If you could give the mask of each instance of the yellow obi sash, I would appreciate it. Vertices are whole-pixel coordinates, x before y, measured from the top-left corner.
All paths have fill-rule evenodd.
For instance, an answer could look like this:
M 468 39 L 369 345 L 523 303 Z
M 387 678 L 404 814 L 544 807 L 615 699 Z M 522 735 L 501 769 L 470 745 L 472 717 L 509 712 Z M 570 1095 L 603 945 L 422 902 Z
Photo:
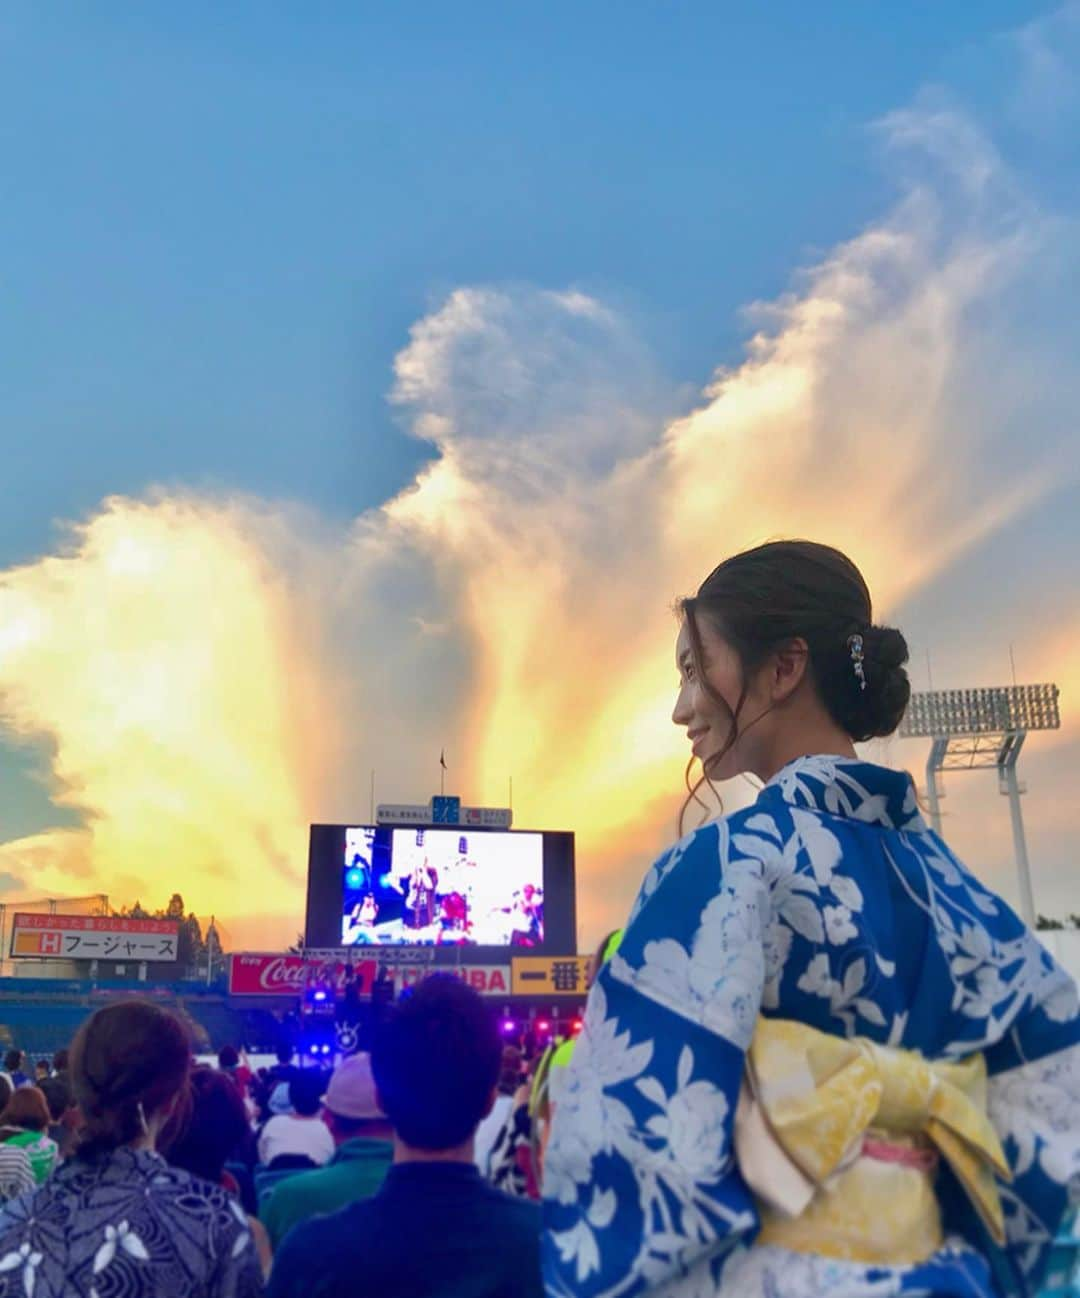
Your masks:
M 864 1263 L 908 1264 L 927 1260 L 943 1243 L 940 1207 L 933 1187 L 935 1154 L 945 1157 L 996 1242 L 1004 1240 L 1003 1215 L 994 1173 L 1008 1179 L 1011 1171 L 986 1112 L 986 1060 L 978 1053 L 960 1063 L 932 1062 L 912 1051 L 880 1046 L 865 1038 L 842 1039 L 792 1021 L 761 1018 L 752 1041 L 736 1115 L 735 1150 L 740 1171 L 757 1198 L 763 1227 L 757 1242 Z

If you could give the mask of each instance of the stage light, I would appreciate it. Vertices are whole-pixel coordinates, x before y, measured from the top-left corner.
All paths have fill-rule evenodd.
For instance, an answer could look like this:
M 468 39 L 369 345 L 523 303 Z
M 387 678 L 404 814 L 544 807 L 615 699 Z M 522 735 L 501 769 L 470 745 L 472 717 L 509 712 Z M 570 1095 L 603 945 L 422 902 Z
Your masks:
M 312 1044 L 309 1049 L 309 1053 L 313 1056 L 315 1056 L 318 1054 L 319 1048 L 317 1044 Z
M 516 1026 L 515 1021 L 511 1019 L 504 1019 L 502 1023 L 502 1031 L 506 1034 L 514 1033 Z
M 323 1055 L 329 1055 L 331 1052 L 331 1048 L 328 1044 L 324 1044 L 321 1049 Z
M 314 996 L 313 999 L 317 1002 L 324 1002 L 327 998 L 327 992 L 321 989 L 314 992 Z
M 353 869 L 347 872 L 347 883 L 350 888 L 359 888 L 363 882 L 363 875 L 361 871 Z
M 537 1021 L 537 1031 L 544 1033 L 550 1031 L 550 1022 L 545 1019 Z
M 573 1020 L 572 1027 L 572 1032 L 576 1035 L 583 1029 L 583 1022 L 580 1018 Z

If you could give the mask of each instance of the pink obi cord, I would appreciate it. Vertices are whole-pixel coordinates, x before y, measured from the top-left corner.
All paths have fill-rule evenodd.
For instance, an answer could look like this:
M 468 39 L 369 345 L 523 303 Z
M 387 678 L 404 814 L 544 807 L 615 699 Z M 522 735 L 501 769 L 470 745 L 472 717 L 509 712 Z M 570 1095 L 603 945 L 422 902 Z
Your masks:
M 882 1162 L 896 1164 L 927 1173 L 934 1171 L 938 1162 L 938 1154 L 932 1149 L 912 1147 L 868 1137 L 863 1141 L 862 1154 L 866 1157 Z

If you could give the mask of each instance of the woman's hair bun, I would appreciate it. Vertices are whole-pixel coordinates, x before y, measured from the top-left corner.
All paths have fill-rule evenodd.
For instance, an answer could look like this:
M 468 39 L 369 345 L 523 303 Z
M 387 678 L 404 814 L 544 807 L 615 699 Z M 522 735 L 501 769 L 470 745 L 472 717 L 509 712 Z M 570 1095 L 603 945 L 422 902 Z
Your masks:
M 705 579 L 694 598 L 682 602 L 698 673 L 704 675 L 698 620 L 705 617 L 737 654 L 745 680 L 779 648 L 801 639 L 808 649 L 812 675 L 821 699 L 833 720 L 856 742 L 893 734 L 905 714 L 911 691 L 905 666 L 909 656 L 907 643 L 898 629 L 873 625 L 872 602 L 868 585 L 852 560 L 837 549 L 807 540 L 773 541 L 726 559 Z
M 905 636 L 894 627 L 872 626 L 861 632 L 863 643 L 865 690 L 859 688 L 856 680 L 851 699 L 852 705 L 848 732 L 858 742 L 893 734 L 902 721 L 910 699 L 911 687 L 905 666 L 910 658 Z

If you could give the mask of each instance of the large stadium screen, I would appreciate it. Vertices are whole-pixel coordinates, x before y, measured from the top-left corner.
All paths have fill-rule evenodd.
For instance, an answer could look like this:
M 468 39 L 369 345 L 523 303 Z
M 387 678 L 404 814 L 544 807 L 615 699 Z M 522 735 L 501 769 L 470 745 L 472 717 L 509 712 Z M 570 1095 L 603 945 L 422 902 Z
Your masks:
M 312 826 L 306 942 L 314 946 L 371 947 L 471 947 L 542 951 L 553 943 L 560 949 L 573 942 L 573 835 L 563 834 L 436 827 Z

